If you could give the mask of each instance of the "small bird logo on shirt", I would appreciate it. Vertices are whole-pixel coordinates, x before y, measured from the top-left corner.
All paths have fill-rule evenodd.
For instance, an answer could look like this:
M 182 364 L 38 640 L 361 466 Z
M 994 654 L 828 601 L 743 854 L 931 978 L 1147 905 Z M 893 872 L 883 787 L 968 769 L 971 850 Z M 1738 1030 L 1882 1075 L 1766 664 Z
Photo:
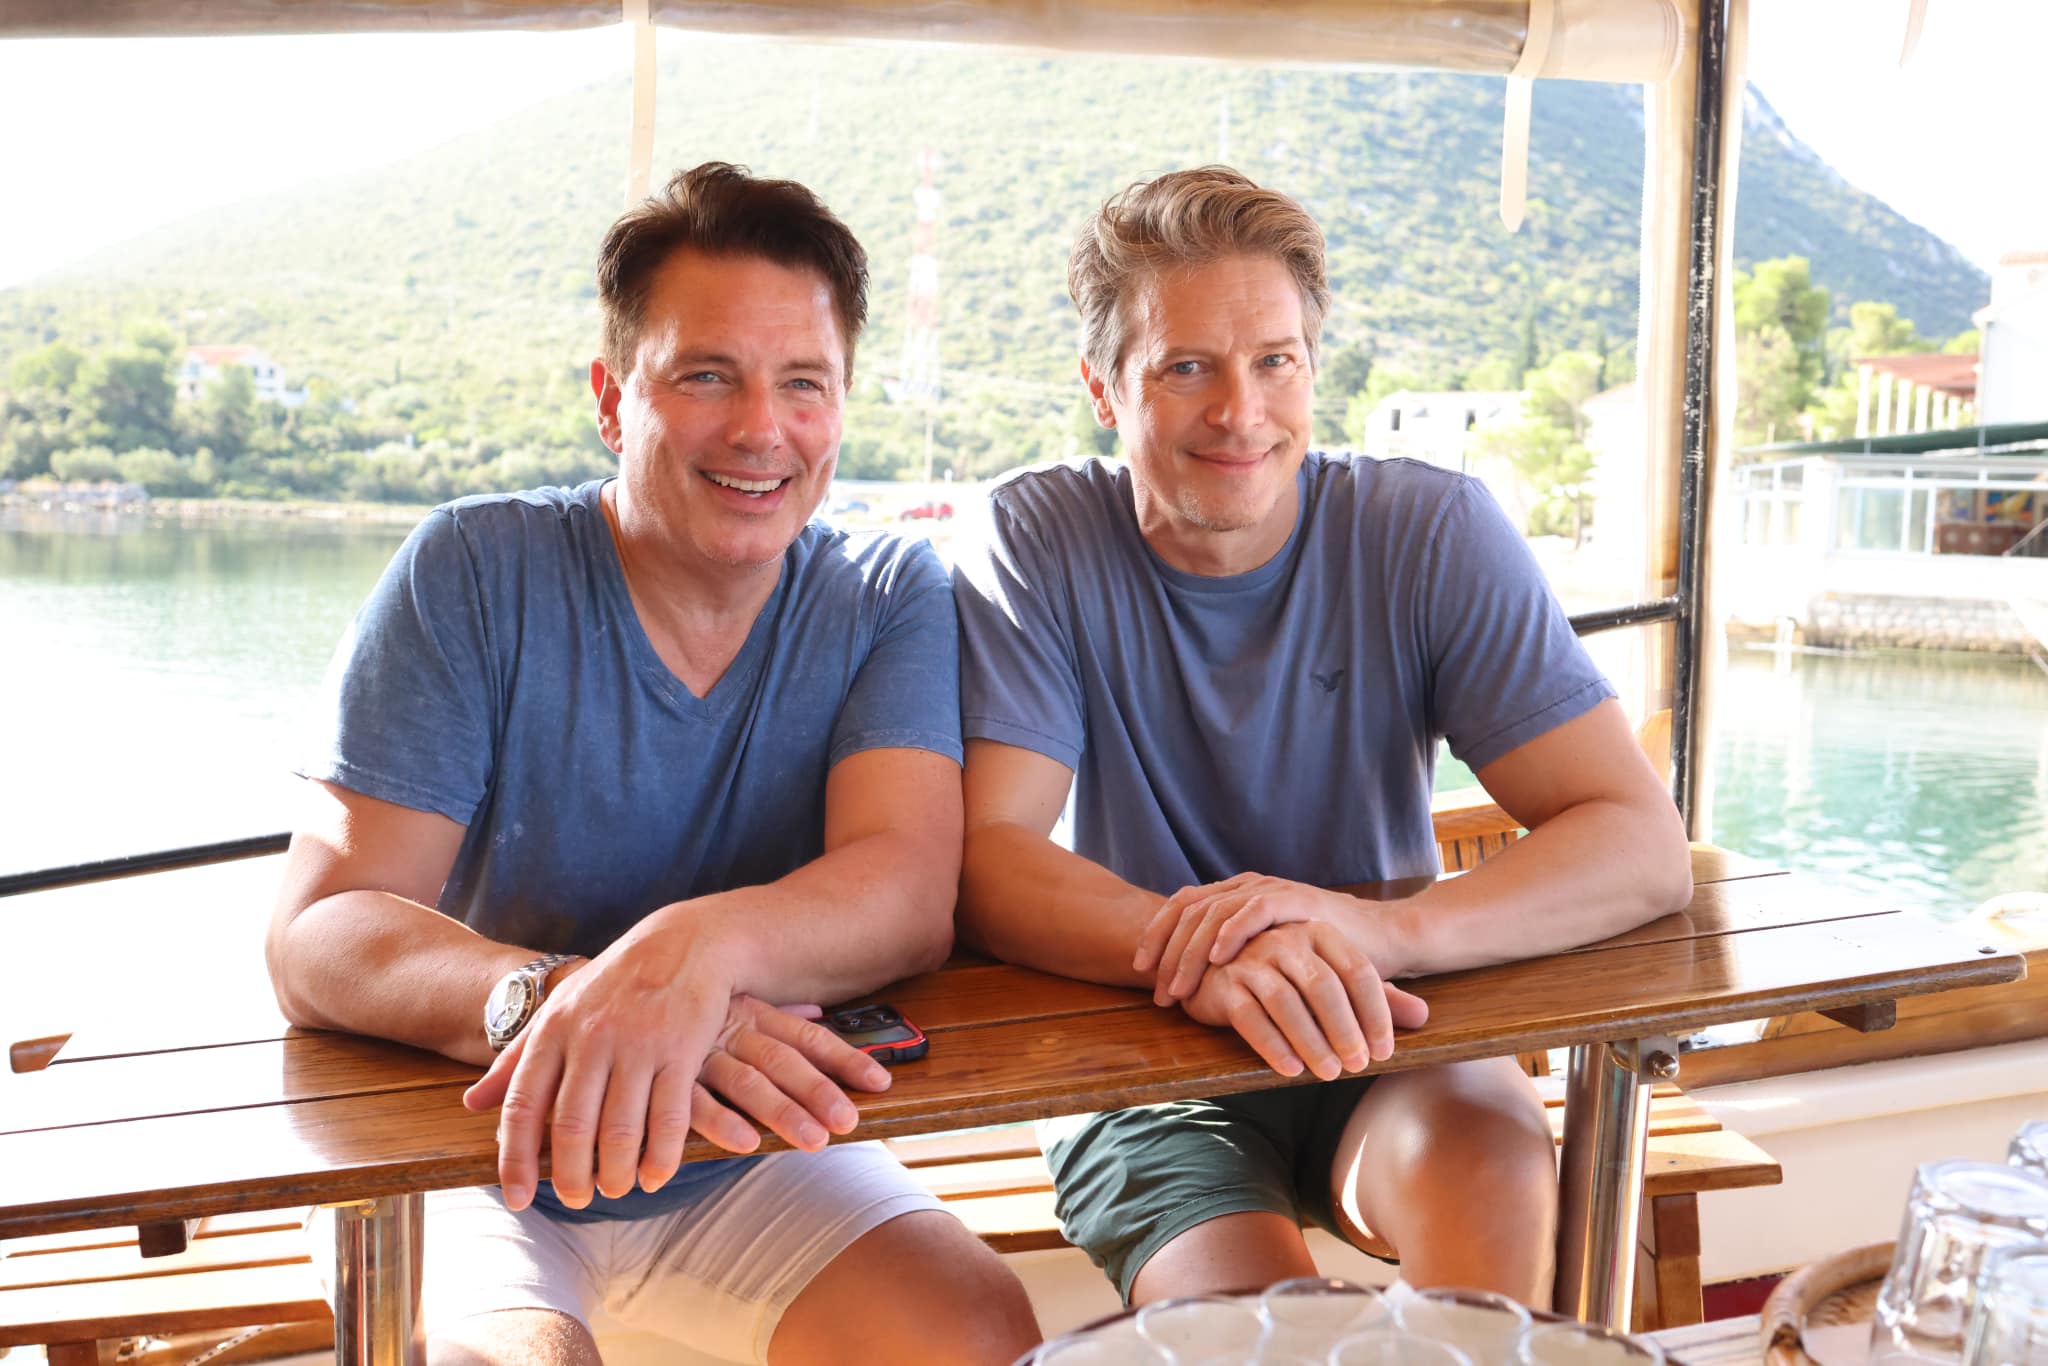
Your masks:
M 1347 670 L 1339 669 L 1329 673 L 1311 672 L 1311 679 L 1324 693 L 1334 693 L 1344 680 Z

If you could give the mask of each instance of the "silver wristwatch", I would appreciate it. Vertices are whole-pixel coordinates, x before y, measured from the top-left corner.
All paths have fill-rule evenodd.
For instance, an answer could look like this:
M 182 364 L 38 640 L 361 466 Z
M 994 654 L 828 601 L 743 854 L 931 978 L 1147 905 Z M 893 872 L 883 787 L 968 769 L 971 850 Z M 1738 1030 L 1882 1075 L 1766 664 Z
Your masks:
M 484 1023 L 487 1038 L 494 1051 L 503 1051 L 530 1021 L 545 997 L 548 977 L 553 970 L 577 955 L 564 953 L 546 954 L 508 973 L 495 984 L 485 1004 Z

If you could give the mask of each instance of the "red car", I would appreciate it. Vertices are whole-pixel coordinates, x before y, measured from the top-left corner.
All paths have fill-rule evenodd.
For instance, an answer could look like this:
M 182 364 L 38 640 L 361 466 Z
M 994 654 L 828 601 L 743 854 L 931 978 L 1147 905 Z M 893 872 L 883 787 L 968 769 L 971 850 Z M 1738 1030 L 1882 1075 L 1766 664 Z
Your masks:
M 954 508 L 950 503 L 929 501 L 906 508 L 899 516 L 899 520 L 950 520 L 954 515 Z

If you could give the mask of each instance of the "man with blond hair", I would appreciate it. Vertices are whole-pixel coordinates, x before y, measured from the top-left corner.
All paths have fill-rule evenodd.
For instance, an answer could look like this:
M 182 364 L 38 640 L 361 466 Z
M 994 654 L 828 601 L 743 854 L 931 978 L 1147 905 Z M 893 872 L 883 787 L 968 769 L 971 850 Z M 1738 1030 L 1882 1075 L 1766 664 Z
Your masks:
M 838 532 L 810 520 L 831 481 L 866 294 L 866 255 L 846 227 L 804 187 L 707 162 L 620 218 L 605 239 L 597 270 L 605 343 L 590 372 L 599 434 L 620 460 L 616 479 L 460 500 L 430 513 L 396 556 L 337 653 L 324 725 L 299 771 L 309 782 L 267 948 L 277 999 L 295 1024 L 381 1035 L 490 1067 L 467 1098 L 475 1109 L 501 1105 L 499 1187 L 428 1195 L 422 1317 L 434 1366 L 596 1363 L 595 1315 L 726 1361 L 1008 1363 L 1038 1339 L 1018 1281 L 877 1144 L 834 1144 L 858 1119 L 844 1088 L 882 1089 L 885 1069 L 801 1014 L 940 964 L 950 948 L 961 830 L 954 604 L 928 544 Z M 681 1164 L 689 1131 L 737 1154 L 759 1146 L 758 1124 L 800 1151 Z
M 1083 331 L 1081 375 L 1096 418 L 1120 435 L 1124 460 L 1025 471 L 994 491 L 991 551 L 955 571 L 961 622 L 966 835 L 961 910 L 962 935 L 1010 961 L 1100 982 L 1145 986 L 1203 1023 L 1233 1028 L 1283 1077 L 1317 1080 L 1264 1093 L 1127 1109 L 1052 1126 L 1046 1137 L 1064 1225 L 1133 1303 L 1315 1274 L 1300 1228 L 1304 1217 L 1400 1263 L 1409 1283 L 1475 1286 L 1547 1303 L 1557 1202 L 1552 1140 L 1534 1089 L 1509 1058 L 1363 1076 L 1427 1010 L 1392 980 L 1542 954 L 1612 935 L 1685 903 L 1691 890 L 1686 839 L 1673 806 L 1514 528 L 1475 480 L 1413 461 L 1334 457 L 1308 451 L 1319 332 L 1328 300 L 1322 233 L 1297 202 L 1216 167 L 1162 176 L 1113 197 L 1079 234 L 1068 272 Z M 1442 737 L 1529 836 L 1468 874 L 1395 902 L 1369 902 L 1342 889 L 1437 871 L 1429 807 L 1436 746 Z M 1072 792 L 1072 852 L 1049 837 Z

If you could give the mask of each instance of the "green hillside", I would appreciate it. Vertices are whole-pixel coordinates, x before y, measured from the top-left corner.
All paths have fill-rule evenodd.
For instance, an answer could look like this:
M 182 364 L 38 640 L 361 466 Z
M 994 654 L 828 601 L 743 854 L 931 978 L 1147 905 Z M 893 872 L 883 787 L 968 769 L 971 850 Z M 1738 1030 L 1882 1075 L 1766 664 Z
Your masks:
M 949 391 L 939 416 L 939 463 L 971 476 L 1063 453 L 1082 435 L 1063 259 L 1075 225 L 1104 196 L 1138 176 L 1219 157 L 1303 199 L 1328 231 L 1336 301 L 1325 344 L 1358 351 L 1334 381 L 1363 385 L 1367 360 L 1449 384 L 1481 360 L 1591 347 L 1623 358 L 1632 345 L 1641 181 L 1641 98 L 1634 89 L 1547 82 L 1537 89 L 1528 221 L 1509 237 L 1496 219 L 1501 82 L 1476 78 L 1233 68 L 1185 62 L 1038 58 L 947 49 L 704 41 L 662 70 L 656 165 L 668 169 L 716 156 L 813 184 L 863 238 L 873 255 L 873 304 L 844 464 L 849 473 L 886 474 L 922 460 L 923 421 L 879 398 L 900 345 L 918 149 L 940 155 L 943 358 Z M 183 460 L 213 436 L 212 487 L 431 497 L 524 476 L 566 477 L 605 458 L 589 434 L 583 374 L 597 332 L 590 269 L 597 241 L 620 205 L 629 94 L 616 82 L 562 97 L 393 167 L 195 217 L 65 273 L 0 294 L 0 369 L 54 341 L 90 354 L 153 322 L 159 351 L 188 342 L 253 342 L 314 389 L 314 402 L 289 422 L 263 414 L 239 451 L 226 417 L 176 416 L 158 442 Z M 1931 337 L 1961 331 L 1986 294 L 1985 277 L 1950 247 L 1841 181 L 1753 98 L 1736 233 L 1742 261 L 1803 253 L 1842 315 L 1851 299 L 1889 301 Z M 35 413 L 58 444 L 68 417 L 46 404 Z

